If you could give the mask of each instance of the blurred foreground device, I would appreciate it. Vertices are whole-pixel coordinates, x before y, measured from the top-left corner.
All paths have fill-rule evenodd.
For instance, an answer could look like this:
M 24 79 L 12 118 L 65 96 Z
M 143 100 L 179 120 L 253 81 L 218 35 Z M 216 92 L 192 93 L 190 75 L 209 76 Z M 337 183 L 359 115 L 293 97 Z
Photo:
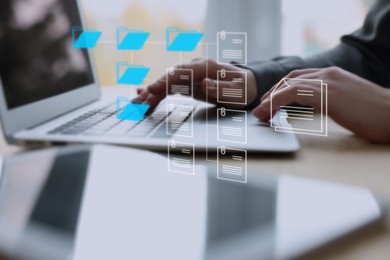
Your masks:
M 153 153 L 134 149 L 105 146 L 72 146 L 66 148 L 45 150 L 17 155 L 4 160 L 0 183 L 0 254 L 11 259 L 95 259 L 214 259 L 289 259 L 300 256 L 360 228 L 380 223 L 384 215 L 384 207 L 368 189 L 354 187 L 284 175 L 272 176 L 249 173 L 247 184 L 217 178 L 216 167 L 195 166 L 193 175 L 168 171 L 167 157 Z

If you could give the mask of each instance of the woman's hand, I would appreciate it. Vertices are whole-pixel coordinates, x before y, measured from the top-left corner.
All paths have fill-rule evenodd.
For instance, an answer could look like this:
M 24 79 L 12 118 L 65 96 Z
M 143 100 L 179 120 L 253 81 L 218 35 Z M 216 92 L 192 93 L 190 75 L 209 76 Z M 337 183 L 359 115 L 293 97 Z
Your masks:
M 303 79 L 314 79 L 321 80 L 328 85 L 328 115 L 332 118 L 339 124 L 355 133 L 359 137 L 375 142 L 390 143 L 390 90 L 386 89 L 346 71 L 336 67 L 321 69 L 307 69 L 294 71 L 287 75 L 286 78 Z M 320 95 L 320 88 L 314 84 L 310 84 L 309 80 L 303 85 L 291 86 L 288 88 L 283 88 L 273 96 L 273 107 L 278 107 L 294 103 L 310 106 L 319 111 L 320 106 L 319 99 L 315 100 L 296 95 L 296 89 L 314 91 L 314 94 Z M 270 109 L 270 94 L 273 88 L 262 97 L 262 103 L 252 112 L 256 117 L 263 121 L 269 120 L 271 112 Z
M 194 90 L 193 88 L 194 98 L 202 101 L 206 101 L 206 92 L 208 96 L 208 102 L 212 103 L 216 103 L 217 99 L 217 73 L 219 70 L 243 72 L 244 70 L 247 74 L 247 97 L 248 95 L 247 105 L 251 104 L 254 100 L 257 94 L 257 88 L 255 76 L 252 71 L 232 65 L 218 65 L 214 60 L 194 59 L 192 62 L 176 67 L 178 69 L 189 69 L 193 70 Z M 162 100 L 166 97 L 167 90 L 166 75 L 164 75 L 154 83 L 150 85 L 145 89 L 137 89 L 138 95 L 140 95 L 133 100 L 147 103 L 151 106 L 150 111 L 152 111 L 159 103 Z M 234 88 L 240 87 L 244 88 L 245 87 L 244 83 L 232 82 L 228 77 L 226 81 L 220 81 L 219 83 L 221 87 L 219 91 L 223 88 L 235 87 Z M 238 108 L 243 108 L 243 105 L 231 105 L 225 107 Z M 172 79 L 171 85 L 177 84 L 175 80 L 179 81 L 179 77 Z

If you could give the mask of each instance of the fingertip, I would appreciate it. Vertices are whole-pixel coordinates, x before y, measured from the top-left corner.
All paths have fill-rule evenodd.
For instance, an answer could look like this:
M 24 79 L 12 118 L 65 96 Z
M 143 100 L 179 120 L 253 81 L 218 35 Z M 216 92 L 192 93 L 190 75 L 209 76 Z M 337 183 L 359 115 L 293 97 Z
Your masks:
M 261 117 L 260 116 L 260 114 L 259 107 L 256 107 L 256 108 L 252 110 L 253 117 L 254 116 L 257 118 Z
M 254 113 L 254 116 L 260 120 L 261 122 L 265 122 L 269 121 L 270 117 L 270 112 L 261 110 L 260 108 L 259 110 Z
M 265 112 L 260 106 L 256 107 L 252 112 L 252 113 L 256 118 L 260 119 L 263 115 Z
M 142 93 L 137 93 L 138 96 L 137 96 L 131 100 L 136 101 L 143 101 L 146 97 L 145 92 L 140 92 Z
M 261 118 L 259 118 L 260 121 L 264 123 L 266 123 L 270 121 L 270 115 L 267 115 Z
M 269 99 L 265 99 L 267 100 L 262 101 L 260 105 L 253 110 L 252 113 L 254 116 L 262 121 L 266 121 L 269 119 L 270 115 L 270 104 Z

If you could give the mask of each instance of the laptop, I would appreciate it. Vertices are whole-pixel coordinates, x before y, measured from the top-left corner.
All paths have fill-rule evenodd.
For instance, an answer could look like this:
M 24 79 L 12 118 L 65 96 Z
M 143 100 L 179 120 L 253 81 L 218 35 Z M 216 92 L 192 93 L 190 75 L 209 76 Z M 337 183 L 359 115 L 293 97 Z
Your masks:
M 18 2 L 9 2 L 0 9 L 0 115 L 4 135 L 9 143 L 25 144 L 31 142 L 72 143 L 102 143 L 126 145 L 154 150 L 166 151 L 168 140 L 175 140 L 179 146 L 184 143 L 195 145 L 197 151 L 214 151 L 223 146 L 257 152 L 293 152 L 299 150 L 299 144 L 294 134 L 276 132 L 266 124 L 261 123 L 248 112 L 245 116 L 246 123 L 240 131 L 241 139 L 237 141 L 237 124 L 232 128 L 232 118 L 237 118 L 233 112 L 224 118 L 217 116 L 218 110 L 209 104 L 184 98 L 163 101 L 152 114 L 139 121 L 119 120 L 117 116 L 118 110 L 114 99 L 101 96 L 100 87 L 97 77 L 91 52 L 87 50 L 71 48 L 71 27 L 84 25 L 80 10 L 80 6 L 77 0 L 53 0 L 50 4 L 40 1 Z M 219 131 L 234 137 L 233 141 L 219 137 Z M 182 135 L 184 128 L 191 130 L 191 135 Z M 175 128 L 168 130 L 170 120 L 174 121 Z M 192 107 L 190 111 L 184 111 L 184 115 L 181 107 Z M 281 121 L 280 126 L 288 125 L 288 121 Z M 171 107 L 167 113 L 167 102 Z

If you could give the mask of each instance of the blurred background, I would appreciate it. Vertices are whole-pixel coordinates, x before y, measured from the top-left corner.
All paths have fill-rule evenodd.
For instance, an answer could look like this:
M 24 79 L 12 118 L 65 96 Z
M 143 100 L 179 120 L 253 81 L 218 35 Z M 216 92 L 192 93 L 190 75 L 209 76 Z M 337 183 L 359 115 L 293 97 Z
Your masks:
M 101 40 L 94 52 L 100 82 L 104 86 L 112 86 L 116 84 L 115 71 L 115 64 L 119 61 L 126 61 L 152 68 L 146 79 L 145 84 L 151 83 L 164 73 L 167 68 L 182 62 L 187 62 L 196 57 L 204 57 L 215 58 L 216 54 L 215 48 L 216 32 L 223 30 L 228 31 L 244 31 L 248 33 L 248 60 L 264 60 L 279 55 L 298 55 L 306 57 L 331 48 L 339 42 L 340 36 L 354 31 L 360 27 L 370 7 L 375 0 L 264 0 L 188 0 L 184 1 L 172 0 L 115 0 L 107 1 L 81 0 L 88 27 L 97 29 L 103 32 Z M 205 32 L 206 36 L 196 51 L 189 53 L 169 53 L 165 51 L 165 28 L 174 26 L 186 30 L 195 30 Z M 144 49 L 136 52 L 122 51 L 117 51 L 115 43 L 116 35 L 116 28 L 125 26 L 130 29 L 146 31 L 152 33 Z

